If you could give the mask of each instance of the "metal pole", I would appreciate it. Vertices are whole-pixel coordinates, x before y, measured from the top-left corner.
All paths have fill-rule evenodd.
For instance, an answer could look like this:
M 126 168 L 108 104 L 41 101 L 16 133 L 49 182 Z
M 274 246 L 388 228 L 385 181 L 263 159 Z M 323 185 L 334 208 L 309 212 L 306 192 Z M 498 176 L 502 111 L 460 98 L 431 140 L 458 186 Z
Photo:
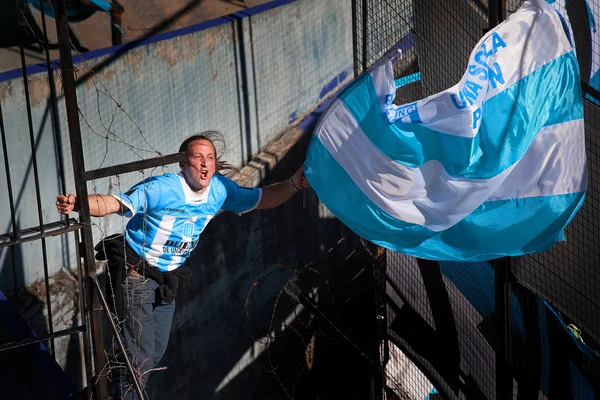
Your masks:
M 58 103 L 58 98 L 56 94 L 56 89 L 54 77 L 54 69 L 50 61 L 48 36 L 47 32 L 46 17 L 44 10 L 46 0 L 41 0 L 40 4 L 43 33 L 44 48 L 46 65 L 48 72 L 48 80 L 50 92 L 50 105 L 55 142 L 56 150 L 58 161 L 59 174 L 61 182 L 60 183 L 62 191 L 66 192 L 66 185 L 64 171 L 64 161 L 62 151 L 62 146 L 60 124 L 57 107 Z M 69 224 L 69 217 L 65 215 L 64 219 L 67 225 Z
M 495 345 L 496 359 L 496 400 L 513 399 L 513 381 L 511 365 L 511 359 L 512 345 L 511 341 L 510 298 L 510 284 L 511 268 L 510 257 L 503 257 L 493 261 L 494 273 L 494 298 L 495 302 L 494 319 L 496 321 L 495 328 L 495 335 L 496 341 Z M 506 15 L 505 0 L 488 0 L 488 13 L 489 29 L 491 30 L 503 21 Z
M 111 28 L 111 32 L 112 44 L 113 46 L 122 44 L 122 20 L 121 18 L 124 11 L 123 5 L 119 4 L 117 0 L 113 0 L 111 4 L 110 10 Z
M 495 314 L 494 319 L 496 322 L 494 335 L 496 339 L 495 345 L 496 359 L 496 399 L 513 399 L 513 380 L 511 366 L 511 357 L 512 345 L 511 340 L 510 301 L 510 257 L 503 257 L 494 261 L 494 284 Z
M 505 0 L 490 0 L 488 3 L 488 18 L 489 26 L 490 31 L 492 29 L 502 22 L 503 22 L 506 16 Z
M 26 69 L 26 59 L 25 59 L 23 23 L 19 14 L 18 28 L 16 32 L 19 44 L 21 60 L 21 68 L 23 76 L 23 81 L 28 124 L 28 128 L 31 150 L 31 159 L 32 163 L 38 215 L 39 229 L 43 234 L 45 229 L 42 208 L 41 192 L 39 180 L 39 170 L 37 162 L 37 152 L 33 128 L 33 124 L 28 77 Z M 48 326 L 50 334 L 54 332 L 52 308 L 49 285 L 48 262 L 46 241 L 43 237 L 41 240 L 43 271 L 44 269 L 44 280 L 46 292 L 46 308 L 48 315 Z M 53 357 L 56 358 L 54 340 L 50 340 L 50 351 Z M 18 0 L 14 0 L 15 8 L 18 14 L 20 10 Z
M 78 264 L 78 277 L 79 291 L 78 295 L 79 299 L 79 305 L 82 324 L 87 327 L 82 336 L 83 340 L 86 378 L 87 386 L 86 390 L 88 400 L 93 398 L 93 378 L 92 362 L 93 356 L 90 344 L 91 338 L 89 327 L 93 326 L 93 324 L 90 320 L 92 314 L 89 307 L 90 303 L 86 301 L 89 295 L 87 292 L 92 288 L 85 285 L 83 280 L 84 276 L 84 269 L 81 262 L 80 247 L 80 236 L 79 231 L 74 231 L 75 246 L 76 254 L 76 261 Z
M 362 24 L 362 35 L 363 33 L 362 42 L 362 64 L 363 62 L 362 68 L 360 72 L 364 72 L 367 68 L 368 58 L 368 7 L 367 0 L 362 0 L 362 17 L 363 15 Z
M 353 55 L 354 75 L 355 79 L 359 74 L 358 57 L 358 19 L 357 21 L 358 16 L 357 11 L 357 2 L 360 0 L 352 0 L 352 20 L 353 42 Z
M 92 276 L 91 280 L 95 287 L 99 295 L 101 303 L 106 311 L 108 321 L 114 337 L 120 350 L 124 356 L 123 358 L 127 369 L 132 378 L 133 384 L 138 394 L 140 400 L 144 399 L 143 392 L 139 379 L 136 378 L 136 373 L 132 364 L 126 352 L 126 349 L 120 334 L 115 320 L 111 314 L 108 304 L 102 292 L 101 286 L 96 276 Z
M 88 195 L 85 177 L 85 167 L 80 127 L 72 56 L 70 48 L 69 29 L 64 0 L 53 0 L 58 38 L 62 77 L 68 125 L 76 193 L 79 200 L 79 212 L 82 225 L 82 238 L 84 263 L 86 276 L 91 278 L 96 277 L 92 235 L 90 211 L 87 199 Z M 97 380 L 95 391 L 97 399 L 104 399 L 108 397 L 106 376 L 97 374 L 104 368 L 106 362 L 104 352 L 104 347 L 101 320 L 101 307 L 96 291 L 92 289 L 86 291 L 88 304 L 92 304 L 91 313 L 91 320 L 93 321 L 91 334 L 94 348 L 94 369 Z
M 496 399 L 511 399 L 513 396 L 513 387 L 511 367 L 511 354 L 512 348 L 511 344 L 510 297 L 510 257 L 504 257 L 494 261 L 494 285 L 495 313 L 496 363 Z M 504 0 L 490 0 L 488 3 L 488 13 L 489 29 L 491 30 L 505 19 L 505 4 Z

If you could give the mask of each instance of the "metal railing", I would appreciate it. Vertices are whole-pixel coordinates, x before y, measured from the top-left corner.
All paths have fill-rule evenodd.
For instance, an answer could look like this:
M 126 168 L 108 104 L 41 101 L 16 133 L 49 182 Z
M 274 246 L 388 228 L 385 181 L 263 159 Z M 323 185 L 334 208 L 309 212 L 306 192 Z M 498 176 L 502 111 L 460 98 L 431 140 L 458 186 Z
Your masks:
M 107 384 L 104 372 L 106 362 L 102 328 L 103 316 L 107 320 L 121 352 L 127 369 L 139 398 L 144 399 L 145 395 L 124 347 L 115 318 L 110 311 L 96 273 L 89 205 L 81 201 L 80 220 L 66 217 L 62 220 L 48 223 L 44 221 L 40 191 L 40 176 L 37 158 L 38 145 L 34 133 L 30 91 L 25 55 L 24 32 L 28 27 L 20 1 L 14 0 L 15 13 L 19 17 L 18 28 L 19 45 L 30 145 L 31 167 L 33 171 L 39 225 L 22 229 L 16 221 L 17 209 L 11 177 L 7 136 L 0 106 L 0 127 L 7 186 L 7 195 L 11 216 L 11 231 L 0 236 L 0 248 L 10 248 L 12 263 L 13 287 L 10 291 L 17 322 L 14 340 L 0 344 L 0 352 L 14 350 L 35 344 L 49 344 L 51 353 L 56 362 L 55 339 L 82 334 L 87 387 L 87 398 L 107 399 Z M 56 147 L 61 148 L 61 129 L 58 113 L 58 100 L 54 72 L 59 68 L 67 117 L 76 192 L 78 198 L 87 198 L 87 182 L 102 177 L 176 163 L 184 159 L 184 154 L 180 153 L 89 171 L 85 170 L 77 101 L 76 87 L 91 77 L 92 72 L 76 80 L 74 70 L 66 9 L 64 0 L 56 0 L 51 3 L 40 1 L 43 39 L 38 39 L 45 56 L 44 60 L 48 73 L 49 95 L 47 112 L 51 117 Z M 74 246 L 76 254 L 79 301 L 78 308 L 82 314 L 82 323 L 67 329 L 54 331 L 52 305 L 46 238 L 64 236 L 74 233 Z M 25 334 L 21 321 L 23 317 L 19 297 L 22 287 L 18 280 L 18 262 L 15 254 L 17 246 L 36 241 L 41 241 L 48 334 Z M 60 66 L 55 65 L 50 58 L 46 17 L 43 7 L 52 7 L 55 17 L 60 57 Z M 162 23 L 142 38 L 129 44 L 95 69 L 96 73 L 133 46 L 166 27 L 202 1 L 195 1 Z M 58 150 L 61 192 L 66 193 L 64 159 Z M 117 27 L 112 27 L 113 40 L 120 42 L 120 32 Z M 27 387 L 21 387 L 22 397 L 26 397 Z
M 385 278 L 380 287 L 379 307 L 386 308 L 387 330 L 380 335 L 386 350 L 382 357 L 383 367 L 389 362 L 392 346 L 400 347 L 405 354 L 423 373 L 423 377 L 408 376 L 403 384 L 416 386 L 426 379 L 436 387 L 444 398 L 450 398 L 460 390 L 479 398 L 509 399 L 520 389 L 526 391 L 523 384 L 513 388 L 513 382 L 548 367 L 543 362 L 543 356 L 533 349 L 545 340 L 536 338 L 545 321 L 538 315 L 557 315 L 557 323 L 591 349 L 590 354 L 597 353 L 598 325 L 595 318 L 599 308 L 597 294 L 600 287 L 595 269 L 600 256 L 598 172 L 598 140 L 600 133 L 600 110 L 597 105 L 600 97 L 588 80 L 589 70 L 594 58 L 590 56 L 598 47 L 583 30 L 591 23 L 585 15 L 586 3 L 590 5 L 588 14 L 597 8 L 597 1 L 568 2 L 566 12 L 576 8 L 585 14 L 575 21 L 571 13 L 571 23 L 578 32 L 573 33 L 582 73 L 581 84 L 584 98 L 586 139 L 589 171 L 589 184 L 586 202 L 567 230 L 568 242 L 543 253 L 523 257 L 503 258 L 480 264 L 431 262 L 388 251 Z M 462 75 L 470 52 L 483 34 L 500 23 L 524 2 L 519 0 L 457 1 L 430 2 L 419 0 L 353 0 L 355 73 L 360 74 L 380 59 L 391 48 L 403 48 L 403 55 L 393 65 L 394 79 L 420 74 L 419 78 L 396 92 L 398 102 L 409 103 L 439 92 L 456 84 Z M 456 362 L 462 358 L 474 358 L 480 339 L 452 341 L 457 329 L 466 329 L 468 324 L 461 325 L 459 318 L 469 316 L 475 302 L 484 309 L 491 303 L 492 314 L 475 327 L 494 351 L 495 362 L 493 368 L 481 367 L 482 383 L 475 385 L 473 377 L 465 375 Z M 472 292 L 460 308 L 446 296 L 460 296 L 461 284 L 479 290 Z M 598 376 L 598 368 L 594 363 L 580 360 L 578 364 L 587 377 Z M 520 318 L 529 330 L 528 345 L 523 345 L 516 332 L 524 328 L 513 323 Z M 448 342 L 446 347 L 456 346 L 456 360 L 450 349 L 438 350 L 444 355 L 435 355 L 436 341 Z M 388 387 L 394 386 L 398 397 L 402 385 L 384 374 Z M 445 283 L 434 293 L 427 288 L 440 284 L 436 274 L 441 274 Z M 471 352 L 460 353 L 465 346 L 471 346 Z M 590 385 L 597 388 L 597 381 L 591 378 Z M 475 270 L 482 271 L 481 275 L 470 275 Z M 420 293 L 411 299 L 409 294 Z M 477 357 L 486 357 L 481 351 Z

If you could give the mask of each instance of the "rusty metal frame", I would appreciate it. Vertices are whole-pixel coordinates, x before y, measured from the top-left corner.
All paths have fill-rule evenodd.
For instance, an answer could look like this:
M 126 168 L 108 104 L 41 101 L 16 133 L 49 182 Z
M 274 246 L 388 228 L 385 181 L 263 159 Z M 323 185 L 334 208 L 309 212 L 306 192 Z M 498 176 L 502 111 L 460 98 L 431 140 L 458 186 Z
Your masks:
M 50 343 L 50 353 L 55 354 L 54 339 L 72 335 L 82 335 L 87 386 L 87 398 L 104 399 L 108 397 L 106 377 L 103 373 L 106 363 L 102 327 L 102 316 L 106 315 L 111 330 L 124 357 L 124 361 L 139 398 L 144 399 L 145 395 L 126 352 L 114 318 L 110 312 L 96 273 L 89 206 L 86 202 L 81 202 L 78 220 L 66 217 L 58 222 L 45 223 L 42 214 L 40 187 L 30 96 L 24 49 L 24 23 L 20 15 L 17 32 L 21 57 L 21 66 L 26 103 L 27 119 L 37 203 L 38 225 L 24 229 L 17 228 L 15 203 L 9 165 L 7 139 L 2 112 L 0 105 L 0 130 L 6 175 L 12 231 L 0 236 L 0 249 L 8 246 L 12 258 L 13 290 L 18 299 L 17 269 L 15 251 L 17 245 L 41 240 L 49 329 L 49 334 L 33 337 L 24 337 L 20 322 L 23 313 L 17 300 L 14 305 L 17 318 L 17 340 L 0 344 L 0 352 L 40 343 Z M 80 198 L 87 198 L 87 181 L 109 176 L 180 162 L 185 158 L 184 152 L 88 171 L 85 168 L 77 102 L 76 88 L 86 77 L 76 81 L 74 71 L 66 9 L 64 0 L 40 0 L 42 24 L 44 38 L 39 43 L 44 51 L 50 89 L 49 106 L 56 147 L 62 148 L 57 106 L 58 98 L 55 87 L 54 76 L 55 69 L 50 60 L 47 39 L 47 30 L 44 7 L 52 7 L 55 15 L 60 57 L 60 69 L 66 110 L 76 194 Z M 74 233 L 76 257 L 78 264 L 79 305 L 83 324 L 54 332 L 49 285 L 48 259 L 45 238 L 69 234 Z M 200 4 L 203 0 L 196 0 L 172 17 L 160 24 L 148 36 L 169 25 L 192 8 Z M 65 192 L 64 160 L 59 151 L 58 158 L 61 191 Z M 19 16 L 19 0 L 14 0 L 15 10 Z M 115 59 L 131 47 L 125 46 Z M 119 34 L 113 28 L 113 39 Z M 119 13 L 123 10 L 116 7 L 115 11 Z M 107 61 L 99 67 L 107 66 Z

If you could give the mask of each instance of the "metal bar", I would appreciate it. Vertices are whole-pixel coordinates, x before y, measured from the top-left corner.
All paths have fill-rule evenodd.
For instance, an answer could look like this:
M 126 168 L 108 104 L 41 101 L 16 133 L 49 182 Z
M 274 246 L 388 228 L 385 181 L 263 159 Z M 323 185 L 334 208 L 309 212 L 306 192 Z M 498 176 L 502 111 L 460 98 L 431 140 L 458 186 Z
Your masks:
M 252 81 L 253 88 L 257 88 L 258 86 L 257 81 L 256 54 L 254 45 L 255 41 L 253 35 L 253 18 L 248 18 L 248 30 L 250 46 L 250 50 L 249 54 L 250 58 L 250 62 L 252 70 Z M 254 108 L 256 117 L 254 121 L 255 125 L 256 133 L 261 131 L 259 112 L 258 113 L 259 107 L 258 92 L 256 89 L 253 89 L 254 94 Z M 259 150 L 262 148 L 261 137 L 260 135 L 256 135 L 256 145 Z M 249 95 L 247 91 L 245 91 L 247 97 L 249 102 Z M 243 46 L 243 43 L 240 44 Z
M 46 237 L 55 236 L 77 230 L 82 229 L 82 224 L 77 223 L 76 219 L 70 219 L 68 225 L 66 221 L 61 221 L 44 225 L 44 229 L 43 231 L 38 227 L 30 228 L 20 231 L 16 231 L 20 238 L 14 240 L 10 238 L 14 235 L 14 231 L 8 234 L 0 235 L 0 249 L 6 247 L 37 240 Z
M 353 43 L 353 57 L 354 75 L 355 79 L 359 74 L 358 57 L 358 27 L 357 2 L 360 0 L 352 0 L 352 21 Z
M 510 285 L 511 265 L 509 256 L 493 260 L 494 272 L 494 297 L 495 303 L 494 315 L 495 325 L 496 381 L 496 399 L 513 399 L 513 381 L 511 365 L 511 351 L 512 353 L 510 310 L 511 310 L 510 299 Z M 491 30 L 505 19 L 505 5 L 504 0 L 488 0 L 488 13 L 489 29 Z
M 367 48 L 368 50 L 368 37 L 367 33 L 368 29 L 368 9 L 367 0 L 363 0 L 362 5 L 362 32 L 363 36 L 362 37 L 362 63 L 363 63 L 361 72 L 363 72 L 367 69 L 368 55 Z
M 172 164 L 186 160 L 185 159 L 185 152 L 180 153 L 176 153 L 168 155 L 126 163 L 88 171 L 85 172 L 85 180 L 87 181 L 130 172 L 143 170 L 143 169 Z
M 7 182 L 9 205 L 11 216 L 11 222 L 13 229 L 12 242 L 18 242 L 18 233 L 16 221 L 16 213 L 13 194 L 11 177 L 10 174 L 10 167 L 8 159 L 8 152 L 6 138 L 6 134 L 3 119 L 2 109 L 0 104 L 0 131 L 2 140 L 3 154 L 5 165 L 5 170 Z M 11 245 L 11 263 L 13 279 L 13 288 L 16 293 L 16 298 L 19 299 L 19 290 L 17 280 L 15 247 Z M 16 314 L 17 337 L 21 338 L 22 334 L 20 321 L 21 317 L 20 301 L 16 301 L 14 305 Z
M 477 8 L 485 14 L 489 13 L 488 12 L 488 9 L 484 3 L 480 0 L 474 0 L 473 3 Z
M 37 205 L 38 219 L 42 233 L 44 228 L 44 222 L 42 208 L 41 191 L 39 181 L 39 174 L 36 151 L 36 146 L 34 134 L 28 80 L 27 76 L 22 24 L 18 23 L 17 35 L 19 44 L 23 77 L 23 81 L 26 103 L 28 127 L 31 150 L 36 199 Z M 51 335 L 53 332 L 53 323 L 52 306 L 50 297 L 48 265 L 47 256 L 46 240 L 42 237 L 41 239 L 43 267 L 44 271 L 44 279 L 46 291 L 46 307 L 48 314 L 48 327 Z M 54 341 L 51 339 L 50 346 L 51 353 L 55 358 L 55 348 Z M 15 0 L 15 8 L 19 10 L 18 0 Z M 20 13 L 18 17 L 21 22 Z
M 0 345 L 0 352 L 9 350 L 25 346 L 42 342 L 49 340 L 53 340 L 62 337 L 71 335 L 75 333 L 85 332 L 86 328 L 84 324 L 76 327 L 58 331 L 42 337 L 38 337 L 26 338 L 19 341 L 14 342 L 4 343 Z
M 102 291 L 100 284 L 96 276 L 92 276 L 91 280 L 94 285 L 94 287 L 98 293 L 102 305 L 106 311 L 110 327 L 117 342 L 118 347 L 122 353 L 127 369 L 129 373 L 132 378 L 133 383 L 136 390 L 140 399 L 144 399 L 143 392 L 142 388 L 138 379 L 137 379 L 135 371 L 127 354 L 125 347 L 121 338 L 116 324 L 113 317 L 110 312 L 110 309 Z
M 41 15 L 44 40 L 44 48 L 47 71 L 48 71 L 48 78 L 50 97 L 50 104 L 52 124 L 54 129 L 55 152 L 58 159 L 58 167 L 61 189 L 61 193 L 66 193 L 66 187 L 64 171 L 64 160 L 62 151 L 61 132 L 57 106 L 58 104 L 58 98 L 56 94 L 56 90 L 54 76 L 54 69 L 51 64 L 48 46 L 48 38 L 46 20 L 46 16 L 44 12 L 44 7 L 46 0 L 41 0 L 40 3 Z M 69 218 L 66 214 L 64 217 L 68 225 L 69 221 Z
M 66 186 L 64 160 L 62 149 L 61 132 L 57 107 L 58 103 L 54 75 L 54 70 L 52 67 L 48 46 L 48 35 L 45 10 L 45 0 L 41 0 L 40 5 L 43 39 L 43 46 L 48 76 L 49 94 L 50 92 L 49 103 L 53 131 L 53 135 L 57 165 L 61 193 L 66 193 Z M 70 220 L 68 214 L 61 217 L 68 227 Z M 50 291 L 48 285 L 46 291 L 49 305 L 50 303 L 49 297 Z M 66 247 L 67 241 L 63 239 L 63 243 Z M 81 285 L 80 283 L 78 292 L 81 293 Z M 86 357 L 86 365 L 89 360 Z M 45 246 L 45 242 L 42 244 Z
M 488 27 L 489 29 L 493 29 L 495 27 L 499 24 L 499 8 L 498 4 L 499 0 L 489 0 L 488 3 Z
M 581 80 L 580 84 L 583 92 L 593 97 L 597 100 L 600 100 L 600 92 L 589 85 L 589 83 L 582 80 Z
M 488 23 L 489 29 L 492 29 L 505 20 L 506 16 L 505 0 L 488 0 Z
M 84 269 L 81 260 L 79 244 L 80 242 L 79 230 L 74 232 L 76 255 L 76 261 L 78 268 L 79 298 L 80 309 L 82 321 L 86 327 L 92 327 L 92 322 L 89 317 L 91 314 L 91 310 L 89 310 L 88 303 L 84 301 L 87 297 L 88 288 L 84 283 L 83 279 L 84 273 Z M 92 362 L 93 356 L 90 344 L 90 330 L 87 328 L 83 335 L 85 364 L 87 388 L 87 398 L 90 399 L 93 397 L 93 383 L 92 379 L 93 375 Z
M 122 44 L 122 14 L 124 10 L 121 4 L 120 4 L 115 0 L 113 0 L 111 4 L 110 10 L 111 28 L 111 37 L 113 46 Z
M 2 141 L 3 155 L 5 164 L 5 168 L 7 183 L 9 205 L 11 216 L 11 224 L 13 228 L 13 232 L 9 235 L 0 235 L 0 239 L 1 241 L 3 236 L 8 236 L 14 240 L 12 241 L 17 241 L 19 232 L 17 228 L 16 219 L 16 213 L 13 194 L 11 177 L 10 172 L 10 167 L 8 159 L 8 152 L 6 138 L 6 134 L 3 120 L 2 107 L 0 102 L 0 130 Z
M 512 399 L 513 395 L 513 380 L 511 368 L 511 332 L 510 309 L 510 257 L 504 257 L 494 261 L 494 290 L 495 308 L 494 313 L 495 327 L 496 377 L 496 399 Z
M 202 4 L 204 0 L 193 0 L 170 17 L 164 20 L 153 28 L 140 38 L 122 45 L 122 47 L 110 56 L 98 64 L 93 67 L 93 70 L 88 72 L 76 81 L 76 87 L 84 83 L 89 79 L 120 58 L 131 49 L 134 48 L 149 38 L 167 29 L 172 23 L 180 18 L 194 8 Z M 52 0 L 56 2 L 61 0 Z
M 64 0 L 53 0 L 61 64 L 61 69 L 70 141 L 76 193 L 80 199 L 87 199 L 88 195 L 85 177 L 85 168 L 83 147 L 80 127 L 72 56 L 70 48 L 69 29 Z M 80 201 L 79 213 L 82 226 L 82 233 L 83 253 L 86 277 L 95 277 L 95 265 L 90 213 L 88 201 Z M 101 317 L 99 305 L 93 291 L 88 291 L 88 300 L 91 305 L 90 317 L 93 322 L 91 331 L 94 350 L 95 371 L 101 370 L 106 363 L 101 325 Z M 97 380 L 95 390 L 96 398 L 103 399 L 108 397 L 106 376 L 96 374 Z
M 20 49 L 21 67 L 24 78 L 23 78 L 26 101 L 29 129 L 32 132 L 32 122 L 28 87 L 28 83 L 25 75 L 26 69 L 26 64 L 23 45 L 22 34 L 22 26 L 21 9 L 20 11 L 18 0 L 14 0 L 14 5 L 18 20 L 17 27 L 17 35 Z M 16 298 L 19 299 L 19 295 L 20 289 L 18 285 L 17 278 L 16 265 L 13 258 L 13 282 Z M 21 320 L 20 307 L 17 306 L 16 311 L 18 337 L 22 338 L 21 325 Z

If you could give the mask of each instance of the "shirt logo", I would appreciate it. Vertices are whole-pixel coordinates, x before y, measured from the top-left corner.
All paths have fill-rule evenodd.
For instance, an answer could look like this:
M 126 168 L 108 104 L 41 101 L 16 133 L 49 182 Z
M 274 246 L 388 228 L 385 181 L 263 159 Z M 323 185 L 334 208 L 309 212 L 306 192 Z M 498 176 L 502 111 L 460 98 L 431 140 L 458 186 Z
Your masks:
M 166 207 L 161 210 L 169 212 L 184 213 L 185 211 L 184 209 L 168 208 Z
M 189 237 L 193 236 L 194 232 L 194 223 L 189 222 L 185 222 L 183 226 L 183 235 L 187 237 Z

